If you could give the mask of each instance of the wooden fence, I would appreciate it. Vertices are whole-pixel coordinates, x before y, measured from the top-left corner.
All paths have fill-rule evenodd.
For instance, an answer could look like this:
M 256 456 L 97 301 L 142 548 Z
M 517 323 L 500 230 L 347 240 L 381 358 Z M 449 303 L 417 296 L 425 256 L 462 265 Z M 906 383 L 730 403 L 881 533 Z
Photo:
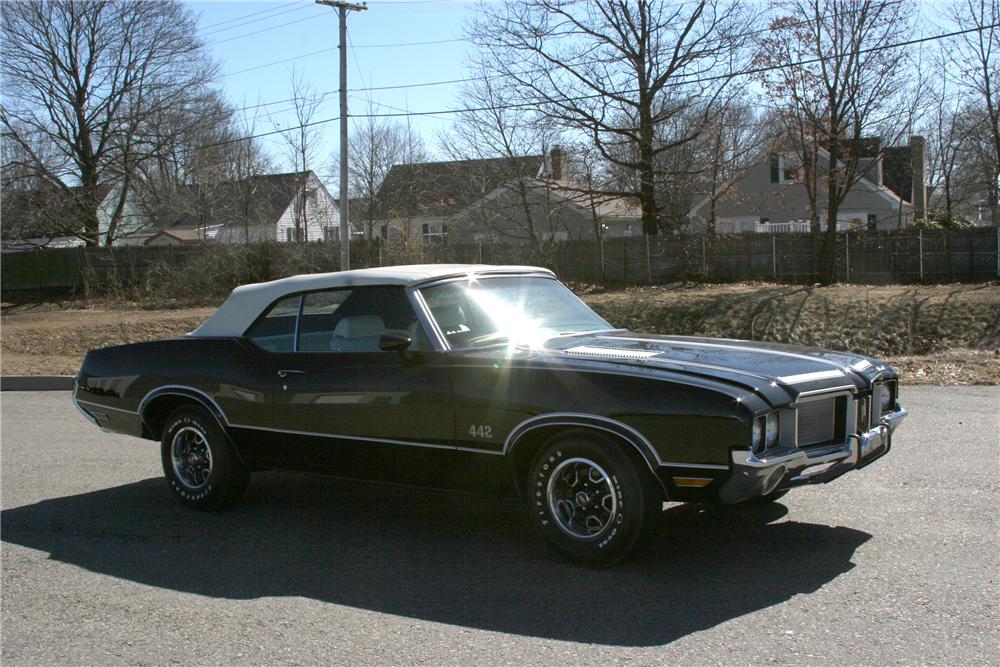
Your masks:
M 658 236 L 558 242 L 544 249 L 510 244 L 440 244 L 408 249 L 373 246 L 361 241 L 351 243 L 353 268 L 404 263 L 437 262 L 508 264 L 539 264 L 552 267 L 563 280 L 604 284 L 659 284 L 685 280 L 720 282 L 763 280 L 790 283 L 816 282 L 821 240 L 808 234 L 747 234 L 728 236 Z M 1000 279 L 1000 228 L 953 231 L 908 231 L 888 233 L 848 233 L 837 236 L 838 279 L 844 282 L 873 284 L 904 283 L 981 282 Z M 212 258 L 213 253 L 232 252 L 232 248 L 209 247 L 123 247 L 112 250 L 75 248 L 4 254 L 0 260 L 2 292 L 45 289 L 83 290 L 84 286 L 136 285 L 151 278 L 151 268 L 164 265 L 181 269 Z M 336 271 L 340 263 L 337 243 L 315 243 L 303 245 L 269 244 L 263 268 L 253 274 L 259 280 L 279 277 L 288 271 Z

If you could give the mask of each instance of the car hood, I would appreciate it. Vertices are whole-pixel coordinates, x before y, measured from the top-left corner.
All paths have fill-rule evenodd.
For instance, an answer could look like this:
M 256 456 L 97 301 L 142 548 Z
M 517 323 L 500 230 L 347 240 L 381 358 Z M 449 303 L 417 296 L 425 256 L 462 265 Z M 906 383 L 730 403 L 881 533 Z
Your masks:
M 789 345 L 716 338 L 664 336 L 617 331 L 605 333 L 564 337 L 551 340 L 545 347 L 546 353 L 604 363 L 663 370 L 735 384 L 756 393 L 774 406 L 794 401 L 802 394 L 846 388 L 854 390 L 867 389 L 876 378 L 894 376 L 893 371 L 884 362 L 858 354 Z

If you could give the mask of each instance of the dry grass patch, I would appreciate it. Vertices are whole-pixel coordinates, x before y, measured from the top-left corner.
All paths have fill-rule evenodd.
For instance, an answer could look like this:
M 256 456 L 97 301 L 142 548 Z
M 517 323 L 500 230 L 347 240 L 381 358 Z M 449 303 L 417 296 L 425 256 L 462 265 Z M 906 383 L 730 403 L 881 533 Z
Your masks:
M 712 336 L 793 343 L 856 351 L 884 358 L 897 367 L 908 384 L 999 384 L 1000 378 L 1000 288 L 996 284 L 924 286 L 838 286 L 819 288 L 765 284 L 676 285 L 607 291 L 578 288 L 587 303 L 614 325 L 648 333 Z M 4 311 L 0 333 L 0 371 L 5 375 L 75 374 L 88 348 L 172 337 L 192 330 L 213 312 L 214 307 L 142 309 L 145 304 L 107 302 L 85 309 L 82 304 L 22 306 Z

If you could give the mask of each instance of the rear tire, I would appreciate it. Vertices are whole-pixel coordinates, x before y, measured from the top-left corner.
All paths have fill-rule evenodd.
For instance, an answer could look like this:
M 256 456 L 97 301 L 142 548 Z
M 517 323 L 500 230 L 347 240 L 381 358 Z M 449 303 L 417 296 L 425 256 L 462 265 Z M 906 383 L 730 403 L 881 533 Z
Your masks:
M 214 418 L 202 409 L 194 406 L 182 406 L 173 412 L 167 420 L 161 439 L 161 461 L 166 479 L 176 498 L 184 505 L 199 510 L 215 510 L 231 505 L 237 501 L 248 486 L 250 472 L 240 461 L 227 436 Z
M 593 566 L 609 566 L 622 560 L 633 551 L 662 507 L 662 495 L 651 473 L 637 465 L 619 443 L 596 433 L 576 429 L 559 435 L 542 447 L 531 466 L 527 488 L 530 517 L 537 531 L 560 554 L 573 560 Z

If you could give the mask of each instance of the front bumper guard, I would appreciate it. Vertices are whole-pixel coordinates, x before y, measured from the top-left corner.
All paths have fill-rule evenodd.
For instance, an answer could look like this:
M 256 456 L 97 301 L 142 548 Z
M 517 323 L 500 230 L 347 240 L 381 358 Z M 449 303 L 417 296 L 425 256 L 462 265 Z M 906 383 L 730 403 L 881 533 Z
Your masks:
M 720 501 L 727 503 L 735 503 L 769 494 L 776 491 L 797 486 L 830 482 L 850 470 L 864 467 L 889 451 L 894 431 L 908 414 L 905 409 L 900 408 L 881 419 L 877 426 L 865 433 L 850 435 L 845 444 L 810 450 L 795 449 L 782 451 L 777 450 L 760 459 L 748 450 L 732 451 L 732 474 L 719 491 Z

